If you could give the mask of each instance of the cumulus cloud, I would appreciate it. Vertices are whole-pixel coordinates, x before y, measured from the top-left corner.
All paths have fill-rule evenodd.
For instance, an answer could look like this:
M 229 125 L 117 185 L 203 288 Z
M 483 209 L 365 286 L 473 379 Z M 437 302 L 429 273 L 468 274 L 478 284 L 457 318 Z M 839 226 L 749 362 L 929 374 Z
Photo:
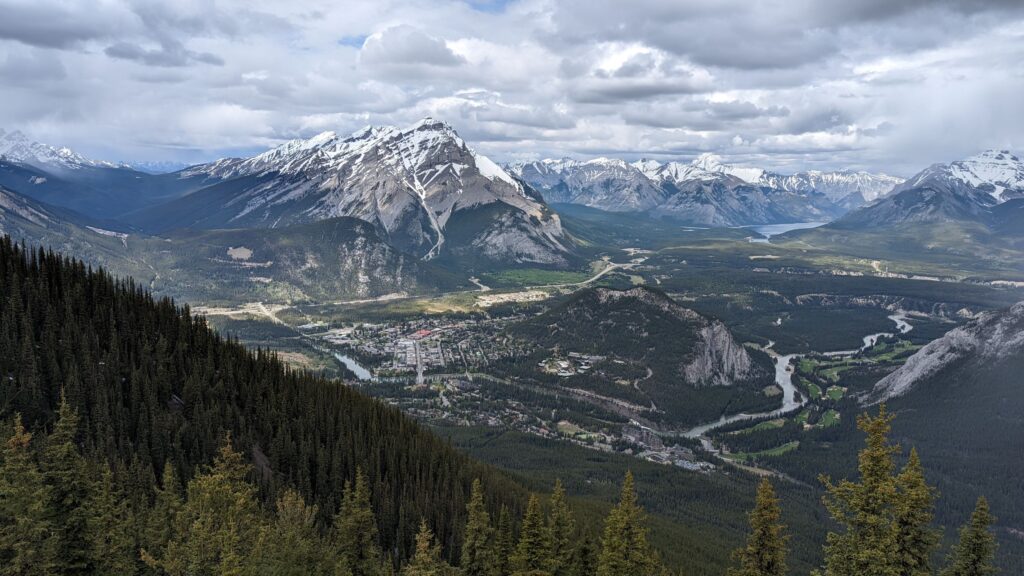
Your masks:
M 432 3 L 395 0 L 283 3 L 270 0 L 0 0 L 0 126 L 103 158 L 196 161 L 253 150 L 327 129 L 345 132 L 367 124 L 405 124 L 428 114 L 449 119 L 476 148 L 499 159 L 602 155 L 685 159 L 706 150 L 765 167 L 864 168 L 907 174 L 935 161 L 947 161 L 990 147 L 1021 149 L 1024 130 L 1024 4 L 1016 0 L 862 0 L 440 0 Z
M 412 26 L 405 25 L 391 27 L 367 37 L 360 51 L 361 62 L 369 66 L 400 66 L 404 67 L 421 65 L 447 67 L 460 65 L 465 61 L 452 51 L 443 40 L 435 38 Z

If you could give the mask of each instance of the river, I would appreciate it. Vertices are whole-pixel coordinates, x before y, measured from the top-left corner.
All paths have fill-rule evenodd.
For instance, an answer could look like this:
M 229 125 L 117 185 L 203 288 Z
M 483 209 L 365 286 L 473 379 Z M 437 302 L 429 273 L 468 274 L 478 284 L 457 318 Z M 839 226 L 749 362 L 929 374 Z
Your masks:
M 743 413 L 724 415 L 715 421 L 699 425 L 682 433 L 685 438 L 699 438 L 711 430 L 733 423 L 746 420 L 775 417 L 787 414 L 803 406 L 807 401 L 801 393 L 798 400 L 798 392 L 792 380 L 793 374 L 791 362 L 803 355 L 799 354 L 779 355 L 772 350 L 775 342 L 770 342 L 764 349 L 773 358 L 775 365 L 775 383 L 783 390 L 783 402 L 780 408 L 767 412 L 749 414 Z M 869 334 L 863 338 L 863 346 L 856 350 L 837 351 L 823 353 L 830 356 L 851 355 L 865 350 L 873 346 L 879 338 L 893 336 L 893 333 L 883 333 Z M 896 324 L 896 329 L 901 335 L 909 332 L 913 327 L 907 321 L 906 313 L 901 310 L 896 313 L 887 317 Z
M 339 361 L 347 368 L 356 375 L 357 379 L 361 381 L 369 381 L 374 379 L 372 373 L 353 359 L 345 355 L 338 352 L 333 352 L 334 357 Z

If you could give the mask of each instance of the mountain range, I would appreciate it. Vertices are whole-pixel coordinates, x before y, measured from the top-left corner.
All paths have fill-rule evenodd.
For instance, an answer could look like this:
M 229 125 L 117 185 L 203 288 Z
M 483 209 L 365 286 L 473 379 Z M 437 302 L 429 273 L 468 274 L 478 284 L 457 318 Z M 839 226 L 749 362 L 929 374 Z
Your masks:
M 873 228 L 912 223 L 962 221 L 973 221 L 990 224 L 1000 219 L 1001 212 L 1017 205 L 1014 201 L 1024 198 L 1024 162 L 1007 151 L 990 150 L 964 160 L 931 166 L 894 188 L 891 194 L 872 205 L 844 216 L 831 226 L 838 228 Z
M 757 168 L 740 167 L 722 163 L 720 156 L 704 154 L 689 163 L 666 162 L 644 159 L 631 163 L 616 159 L 601 158 L 585 161 L 562 159 L 510 164 L 508 170 L 539 190 L 546 200 L 552 203 L 574 203 L 610 211 L 644 212 L 657 217 L 669 217 L 685 223 L 710 226 L 733 226 L 811 221 L 827 221 L 876 199 L 900 184 L 902 179 L 887 175 L 853 171 L 825 172 L 815 171 L 784 175 Z
M 828 226 L 787 236 L 850 250 L 861 244 L 865 253 L 878 251 L 878 237 L 920 254 L 948 242 L 949 249 L 973 259 L 991 257 L 991 245 L 1011 255 L 1024 243 L 1024 163 L 1007 151 L 989 151 L 964 160 L 931 166 L 908 180 L 864 172 L 800 172 L 790 175 L 724 163 L 719 157 L 707 153 L 688 163 L 608 159 L 536 161 L 502 167 L 472 149 L 448 123 L 427 117 L 409 127 L 368 127 L 346 136 L 331 132 L 289 142 L 250 158 L 226 158 L 169 173 L 153 174 L 33 141 L 20 132 L 0 132 L 0 184 L 3 188 L 3 228 L 31 241 L 60 248 L 135 277 L 150 278 L 153 287 L 188 286 L 188 295 L 217 294 L 219 284 L 209 278 L 229 278 L 234 290 L 257 296 L 306 299 L 328 294 L 361 298 L 463 285 L 448 271 L 522 266 L 571 267 L 580 261 L 579 240 L 564 229 L 557 207 L 575 204 L 608 212 L 694 226 L 730 226 L 829 220 Z M 332 249 L 307 247 L 301 258 L 294 248 L 286 255 L 278 249 L 315 238 L 334 238 L 338 243 Z M 256 249 L 251 262 L 227 257 L 229 248 Z M 323 282 L 328 274 L 345 269 L 352 274 L 352 282 Z M 199 237 L 214 241 L 215 251 L 196 244 Z M 195 254 L 205 254 L 198 267 L 186 263 Z M 261 269 L 252 262 L 274 263 Z M 957 233 L 939 231 L 952 226 Z

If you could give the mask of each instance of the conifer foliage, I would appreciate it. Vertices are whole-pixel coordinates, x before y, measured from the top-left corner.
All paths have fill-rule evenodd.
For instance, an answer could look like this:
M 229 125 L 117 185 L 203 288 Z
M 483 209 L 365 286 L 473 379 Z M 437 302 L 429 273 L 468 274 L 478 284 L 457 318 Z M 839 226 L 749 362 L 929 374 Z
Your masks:
M 734 556 L 739 566 L 728 571 L 728 576 L 782 576 L 786 574 L 786 537 L 783 532 L 784 528 L 781 524 L 781 509 L 773 485 L 766 477 L 758 487 L 755 509 L 750 513 L 750 532 L 746 546 L 735 551 Z

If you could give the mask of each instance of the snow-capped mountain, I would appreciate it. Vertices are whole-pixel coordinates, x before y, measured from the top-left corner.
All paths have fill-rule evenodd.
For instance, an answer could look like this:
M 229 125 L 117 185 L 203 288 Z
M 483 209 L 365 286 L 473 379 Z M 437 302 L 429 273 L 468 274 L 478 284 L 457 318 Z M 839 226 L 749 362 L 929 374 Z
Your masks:
M 548 201 L 583 204 L 604 210 L 646 212 L 659 217 L 667 216 L 693 224 L 719 226 L 830 220 L 846 211 L 844 207 L 816 188 L 816 184 L 838 184 L 843 178 L 823 175 L 815 179 L 797 175 L 787 177 L 756 168 L 729 165 L 715 154 L 702 154 L 690 163 L 657 161 L 645 159 L 628 164 L 620 160 L 603 158 L 587 161 L 565 159 L 513 164 L 509 169 L 541 192 Z M 856 189 L 855 183 L 845 183 L 848 189 Z M 854 204 L 860 206 L 865 201 L 861 199 Z
M 827 172 L 823 171 L 807 171 L 789 175 L 773 173 L 764 173 L 758 181 L 770 187 L 793 191 L 804 191 L 813 190 L 823 194 L 833 201 L 838 202 L 859 197 L 861 205 L 871 202 L 887 194 L 904 181 L 902 178 L 880 173 L 872 173 L 861 171 L 844 170 Z
M 64 147 L 58 148 L 32 140 L 20 131 L 6 132 L 0 128 L 0 160 L 32 165 L 43 168 L 72 169 L 79 169 L 85 167 L 94 167 L 116 168 L 114 164 L 107 162 L 88 159 L 68 148 Z
M 123 161 L 119 165 L 141 172 L 154 175 L 165 174 L 182 170 L 190 166 L 192 164 L 178 161 L 169 160 L 165 161 Z
M 950 187 L 970 187 L 988 193 L 997 204 L 1011 199 L 1024 197 L 1024 162 L 1008 151 L 988 150 L 974 156 L 947 164 L 936 164 L 909 179 L 896 190 L 896 192 L 936 183 L 943 183 Z
M 548 202 L 581 204 L 602 209 L 616 211 L 641 211 L 649 209 L 660 203 L 664 196 L 660 188 L 642 173 L 622 160 L 605 158 L 599 158 L 586 161 L 565 159 L 513 164 L 508 167 L 509 171 L 538 190 Z
M 708 180 L 723 175 L 730 175 L 750 184 L 798 193 L 818 192 L 834 202 L 839 202 L 858 194 L 861 199 L 860 205 L 874 200 L 890 191 L 904 180 L 900 178 L 878 173 L 870 173 L 862 171 L 806 171 L 788 175 L 753 167 L 738 166 L 724 163 L 719 155 L 704 153 L 689 164 L 670 162 L 662 164 L 652 160 L 642 160 L 631 164 L 653 180 L 680 183 L 692 180 Z
M 180 228 L 275 228 L 344 216 L 355 217 L 374 224 L 384 239 L 401 249 L 430 260 L 444 253 L 466 256 L 481 256 L 489 260 L 564 264 L 569 247 L 558 218 L 532 190 L 486 157 L 471 150 L 450 125 L 429 117 L 407 128 L 368 127 L 344 137 L 329 131 L 305 140 L 294 140 L 249 159 L 229 158 L 183 170 L 175 175 L 182 180 L 203 180 L 207 187 L 170 203 L 140 212 L 133 221 L 153 231 Z
M 1010 200 L 1024 197 L 1024 164 L 1015 156 L 1005 151 L 989 151 L 954 163 L 932 165 L 896 187 L 892 193 L 871 205 L 848 214 L 834 223 L 835 227 L 846 228 L 880 227 L 923 222 L 974 222 L 988 224 L 1002 211 L 996 208 Z
M 677 185 L 694 180 L 711 180 L 724 176 L 732 176 L 744 182 L 758 184 L 765 171 L 761 169 L 736 166 L 724 163 L 720 156 L 705 152 L 689 163 L 672 162 L 662 163 L 653 160 L 643 159 L 632 164 L 636 168 L 642 172 L 653 181 L 664 183 L 669 182 Z

